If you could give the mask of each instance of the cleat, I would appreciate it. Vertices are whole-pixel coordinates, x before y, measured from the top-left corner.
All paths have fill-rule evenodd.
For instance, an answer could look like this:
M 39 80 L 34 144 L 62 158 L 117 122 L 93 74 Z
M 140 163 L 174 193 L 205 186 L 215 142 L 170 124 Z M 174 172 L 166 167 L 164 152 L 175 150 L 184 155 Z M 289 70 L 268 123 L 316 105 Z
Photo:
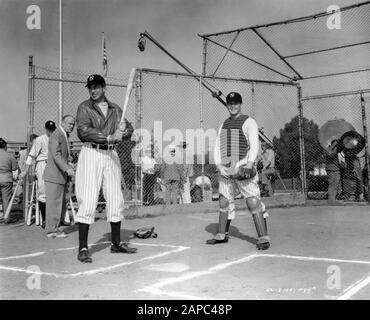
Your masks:
M 258 243 L 257 241 L 256 248 L 259 250 L 266 250 L 270 247 L 270 243 L 268 237 L 261 237 L 260 239 L 259 237 Z
M 79 251 L 78 256 L 79 257 L 77 257 L 80 262 L 85 263 L 92 263 L 92 259 L 88 250 L 86 249 L 81 249 L 83 250 Z
M 137 248 L 135 248 L 129 247 L 126 243 L 122 243 L 118 245 L 112 245 L 111 248 L 111 253 L 135 253 L 137 252 Z
M 226 243 L 227 243 L 229 239 L 230 238 L 226 235 L 225 234 L 223 239 L 221 239 L 222 234 L 217 234 L 215 237 L 215 238 L 210 239 L 206 241 L 206 244 L 215 245 L 215 244 Z

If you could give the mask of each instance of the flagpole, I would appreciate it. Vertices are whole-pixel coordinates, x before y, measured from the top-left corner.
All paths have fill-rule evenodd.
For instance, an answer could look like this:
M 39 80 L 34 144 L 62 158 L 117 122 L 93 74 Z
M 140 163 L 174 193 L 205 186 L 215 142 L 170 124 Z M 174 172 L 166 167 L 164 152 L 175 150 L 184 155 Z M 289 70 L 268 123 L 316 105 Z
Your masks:
M 102 46 L 101 44 L 102 51 L 102 55 L 101 55 L 103 59 L 102 62 L 103 60 L 102 66 L 102 70 L 103 68 L 102 73 L 104 78 L 105 78 L 104 71 L 105 71 L 104 68 L 104 41 L 105 35 L 104 37 L 104 32 L 102 32 Z
M 62 0 L 59 0 L 59 109 L 58 116 L 59 124 L 61 124 L 63 115 L 63 13 Z

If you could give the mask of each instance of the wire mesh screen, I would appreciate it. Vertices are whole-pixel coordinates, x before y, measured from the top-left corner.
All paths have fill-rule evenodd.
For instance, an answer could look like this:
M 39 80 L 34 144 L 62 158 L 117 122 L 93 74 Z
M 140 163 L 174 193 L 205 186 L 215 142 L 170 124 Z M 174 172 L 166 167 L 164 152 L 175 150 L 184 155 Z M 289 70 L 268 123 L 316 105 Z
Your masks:
M 205 42 L 204 72 L 208 75 L 261 79 L 266 80 L 285 80 L 290 79 L 305 80 L 302 84 L 305 95 L 312 95 L 365 89 L 369 88 L 370 62 L 368 53 L 370 46 L 370 1 L 342 8 L 338 11 L 324 12 L 305 17 L 279 22 L 211 34 L 202 36 Z
M 142 70 L 141 112 L 143 128 L 151 138 L 152 148 L 146 148 L 147 155 L 162 163 L 164 158 L 169 155 L 171 145 L 175 146 L 176 150 L 185 165 L 181 170 L 185 170 L 185 181 L 190 184 L 190 197 L 186 190 L 187 186 L 180 185 L 176 203 L 189 201 L 195 202 L 207 199 L 206 192 L 210 190 L 208 199 L 217 199 L 218 185 L 218 177 L 213 157 L 215 141 L 219 127 L 229 114 L 225 106 L 212 96 L 208 90 L 193 76 L 185 74 L 178 74 L 149 70 Z M 226 78 L 206 78 L 199 80 L 215 90 L 223 92 L 223 97 L 232 91 L 237 91 L 242 95 L 243 101 L 242 112 L 256 119 L 259 127 L 270 140 L 277 144 L 281 139 L 281 132 L 286 124 L 298 118 L 298 107 L 297 90 L 296 85 L 252 82 Z M 170 200 L 166 197 L 166 187 L 163 181 L 164 177 L 163 166 L 158 166 L 151 180 L 144 172 L 143 196 L 149 203 L 165 203 Z M 284 175 L 275 175 L 274 183 L 277 191 L 300 190 L 299 176 L 300 168 L 299 145 L 299 135 L 297 126 L 295 133 L 298 140 L 298 155 L 297 162 L 289 168 L 285 168 Z M 200 188 L 197 178 L 206 176 L 209 183 L 206 191 L 202 190 L 203 198 L 196 194 Z M 184 141 L 188 144 L 185 149 L 181 146 Z
M 366 167 L 365 148 L 354 157 L 342 153 L 331 155 L 327 148 L 323 149 L 323 143 L 320 144 L 318 137 L 320 130 L 325 142 L 324 146 L 334 143 L 328 140 L 334 139 L 328 128 L 329 123 L 341 130 L 347 131 L 354 130 L 363 136 L 365 135 L 364 129 L 362 109 L 360 95 L 329 96 L 322 98 L 308 99 L 303 101 L 304 107 L 304 118 L 311 122 L 311 131 L 306 133 L 311 136 L 311 144 L 305 145 L 308 197 L 312 199 L 328 199 L 332 201 L 339 200 L 362 200 L 367 196 L 365 183 Z

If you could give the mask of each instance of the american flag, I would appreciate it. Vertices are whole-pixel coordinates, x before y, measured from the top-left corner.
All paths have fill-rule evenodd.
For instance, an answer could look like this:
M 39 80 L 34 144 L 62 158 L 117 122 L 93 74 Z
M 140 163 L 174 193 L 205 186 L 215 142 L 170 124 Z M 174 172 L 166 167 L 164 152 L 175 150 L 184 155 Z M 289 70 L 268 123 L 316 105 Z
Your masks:
M 102 35 L 103 57 L 102 66 L 103 64 L 103 76 L 105 77 L 107 76 L 108 68 L 107 52 L 106 48 L 106 44 L 104 32 L 103 31 Z

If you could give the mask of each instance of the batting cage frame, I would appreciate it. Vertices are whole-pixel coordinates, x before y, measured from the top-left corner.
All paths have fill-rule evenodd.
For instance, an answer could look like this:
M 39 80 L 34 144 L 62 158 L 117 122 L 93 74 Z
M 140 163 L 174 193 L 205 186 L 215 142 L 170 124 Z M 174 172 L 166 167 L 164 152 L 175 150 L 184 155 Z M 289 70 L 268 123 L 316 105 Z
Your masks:
M 173 136 L 169 135 L 173 129 L 178 130 L 181 137 L 174 141 L 180 153 L 182 148 L 179 144 L 186 141 L 193 147 L 195 153 L 190 156 L 194 162 L 189 162 L 192 168 L 193 175 L 190 179 L 190 202 L 206 202 L 207 207 L 217 196 L 218 182 L 216 168 L 213 162 L 213 142 L 219 126 L 228 115 L 227 110 L 213 95 L 208 95 L 203 83 L 206 83 L 218 92 L 229 90 L 238 90 L 244 93 L 246 113 L 251 112 L 257 119 L 262 117 L 261 108 L 253 105 L 266 105 L 264 113 L 268 114 L 274 103 L 274 97 L 281 95 L 281 99 L 289 99 L 291 108 L 291 115 L 300 119 L 302 111 L 299 102 L 300 87 L 295 83 L 283 81 L 270 81 L 207 76 L 159 70 L 137 68 L 134 92 L 131 96 L 126 117 L 133 125 L 135 131 L 130 141 L 118 145 L 117 151 L 121 159 L 123 178 L 123 189 L 126 206 L 132 207 L 136 216 L 141 207 L 148 204 L 143 201 L 147 192 L 146 183 L 146 175 L 143 169 L 143 151 L 148 150 L 142 143 L 143 132 L 153 133 L 153 124 L 162 127 L 153 134 L 161 143 L 159 159 L 163 158 L 169 144 L 174 142 Z M 89 97 L 85 87 L 86 79 L 91 72 L 75 72 L 64 71 L 64 78 L 60 80 L 57 68 L 36 66 L 30 56 L 29 63 L 29 89 L 27 131 L 27 142 L 32 134 L 42 134 L 44 123 L 49 120 L 58 121 L 58 111 L 57 107 L 59 82 L 63 81 L 64 114 L 76 115 L 78 104 Z M 120 78 L 107 78 L 107 97 L 122 106 L 126 85 L 126 77 Z M 281 189 L 301 193 L 304 187 L 300 181 L 294 179 L 289 181 L 279 181 Z M 156 209 L 152 206 L 165 204 L 164 194 L 163 190 L 151 190 L 156 198 L 149 210 L 164 210 L 161 205 Z M 72 153 L 76 159 L 82 144 L 77 137 L 75 129 L 70 137 Z M 208 177 L 211 185 L 194 181 L 199 177 Z M 150 155 L 154 158 L 155 146 L 150 145 Z M 99 206 L 104 207 L 104 198 L 99 198 Z M 178 203 L 188 203 L 180 195 Z M 260 136 L 268 139 L 260 127 Z M 29 188 L 26 188 L 26 199 L 29 199 Z M 157 187 L 162 185 L 152 181 Z M 28 150 L 32 146 L 28 142 Z M 159 131 L 160 137 L 155 136 Z
M 327 180 L 321 179 L 323 149 L 318 138 L 319 127 L 332 117 L 346 120 L 365 138 L 365 145 L 359 156 L 362 168 L 367 169 L 365 189 L 369 190 L 369 152 L 366 103 L 369 99 L 370 87 L 369 81 L 370 67 L 364 61 L 370 45 L 368 18 L 370 14 L 370 1 L 342 8 L 338 8 L 299 18 L 198 36 L 203 39 L 202 60 L 202 74 L 197 74 L 172 55 L 146 31 L 140 35 L 139 48 L 142 52 L 145 48 L 145 37 L 150 40 L 188 73 L 141 68 L 137 68 L 134 92 L 131 96 L 126 117 L 133 125 L 135 131 L 131 140 L 118 145 L 117 150 L 120 156 L 123 173 L 123 190 L 126 205 L 133 208 L 135 216 L 149 204 L 150 212 L 167 210 L 161 177 L 146 170 L 145 155 L 155 160 L 151 170 L 161 173 L 161 166 L 156 166 L 168 151 L 169 146 L 176 148 L 181 157 L 187 157 L 186 147 L 189 143 L 193 151 L 189 181 L 190 203 L 196 202 L 195 207 L 199 210 L 200 201 L 206 203 L 204 209 L 215 210 L 218 184 L 215 165 L 212 161 L 212 150 L 215 132 L 228 115 L 225 105 L 225 97 L 228 92 L 235 91 L 240 92 L 243 98 L 243 112 L 256 119 L 259 126 L 260 140 L 266 142 L 275 151 L 277 158 L 277 170 L 274 176 L 275 191 L 287 194 L 302 195 L 304 200 L 326 198 L 328 193 Z M 59 82 L 63 83 L 63 97 L 64 114 L 76 114 L 78 104 L 89 97 L 84 86 L 88 74 L 99 73 L 95 71 L 79 72 L 64 70 L 61 80 L 58 69 L 36 66 L 31 56 L 29 60 L 28 94 L 27 142 L 33 133 L 41 134 L 46 120 L 60 121 L 57 108 Z M 122 107 L 128 75 L 106 78 L 108 98 Z M 74 130 L 72 137 L 72 150 L 77 156 L 81 145 Z M 345 31 L 335 33 L 339 13 Z M 313 32 L 322 36 L 315 43 L 309 36 Z M 180 194 L 175 203 L 189 203 Z M 29 204 L 29 188 L 26 188 L 25 202 Z M 100 199 L 100 205 L 104 206 L 104 199 Z M 276 193 L 272 198 L 277 199 Z
M 324 151 L 318 139 L 318 134 L 326 121 L 343 119 L 353 125 L 354 129 L 365 138 L 365 145 L 361 153 L 357 155 L 361 163 L 364 188 L 354 196 L 341 196 L 342 200 L 362 201 L 364 196 L 368 201 L 369 179 L 369 148 L 367 128 L 368 120 L 366 104 L 369 100 L 368 94 L 370 89 L 370 66 L 368 56 L 370 44 L 369 32 L 370 0 L 344 7 L 332 6 L 325 11 L 298 18 L 206 34 L 197 34 L 203 41 L 203 75 L 211 76 L 245 76 L 268 80 L 280 80 L 291 81 L 299 85 L 299 99 L 302 113 L 299 126 L 303 124 L 303 139 L 301 146 L 302 185 L 307 199 L 323 199 L 328 197 L 328 179 L 323 155 Z M 276 149 L 279 138 L 277 133 L 273 140 Z M 347 168 L 341 168 L 341 176 Z M 288 156 L 282 158 L 288 161 Z

